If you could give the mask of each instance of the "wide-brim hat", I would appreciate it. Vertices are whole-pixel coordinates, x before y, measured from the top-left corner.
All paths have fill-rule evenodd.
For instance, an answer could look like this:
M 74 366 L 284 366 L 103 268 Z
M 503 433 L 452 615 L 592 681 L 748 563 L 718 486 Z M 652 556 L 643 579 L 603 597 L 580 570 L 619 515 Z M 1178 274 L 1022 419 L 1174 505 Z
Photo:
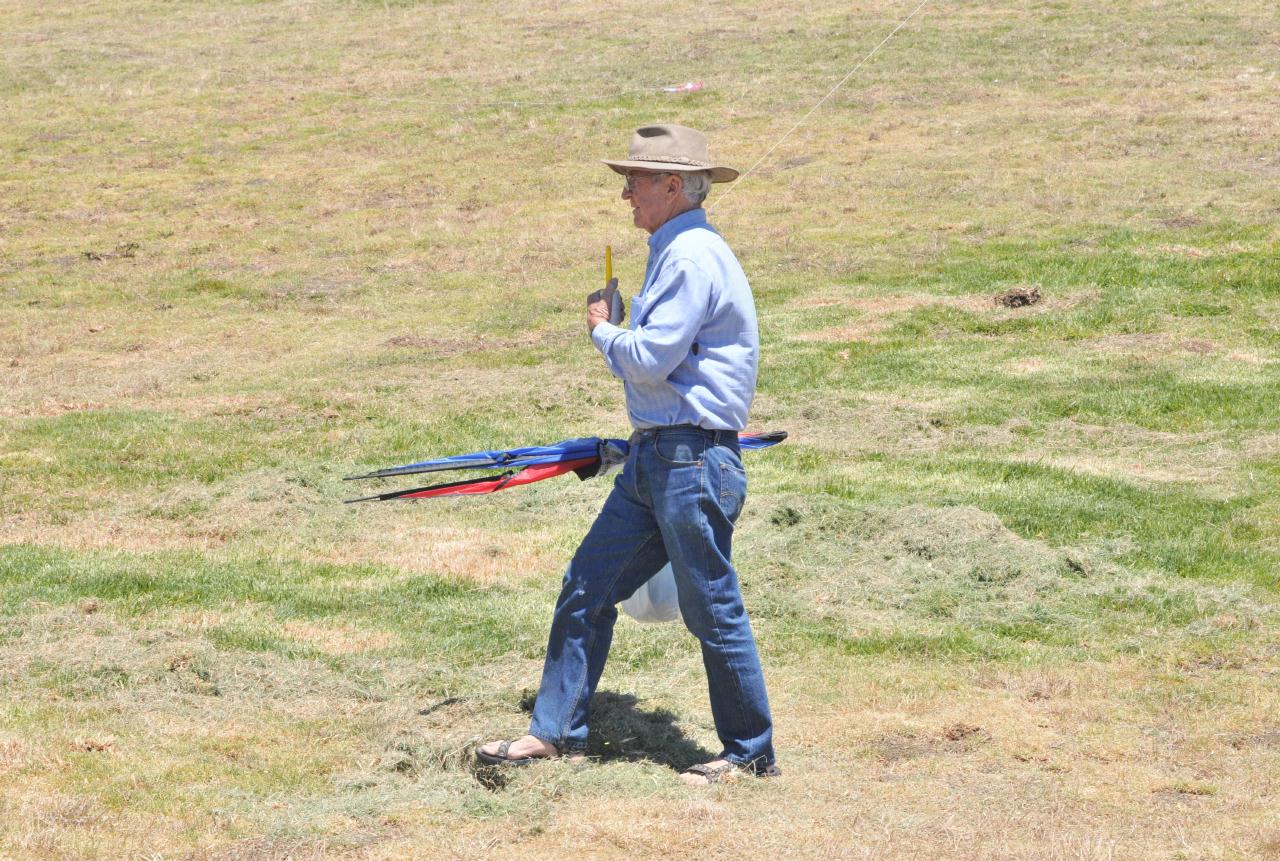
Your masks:
M 646 170 L 666 172 L 683 172 L 708 171 L 712 182 L 728 182 L 738 178 L 739 170 L 716 164 L 711 160 L 705 135 L 695 129 L 673 124 L 657 124 L 637 129 L 631 139 L 629 155 L 626 160 L 602 160 L 618 174 L 625 174 L 631 170 Z

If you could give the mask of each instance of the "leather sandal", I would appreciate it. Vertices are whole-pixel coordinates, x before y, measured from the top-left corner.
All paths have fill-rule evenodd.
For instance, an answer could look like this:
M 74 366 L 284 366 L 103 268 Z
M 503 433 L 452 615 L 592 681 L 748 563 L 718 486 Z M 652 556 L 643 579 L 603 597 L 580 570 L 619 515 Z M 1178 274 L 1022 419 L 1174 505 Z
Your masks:
M 708 785 L 716 783 L 732 774 L 741 773 L 753 775 L 759 777 L 776 777 L 781 775 L 781 770 L 777 763 L 759 767 L 743 766 L 731 761 L 726 761 L 718 765 L 697 764 L 685 769 L 684 773 L 701 776 L 706 779 Z
M 718 765 L 696 764 L 685 769 L 684 774 L 698 775 L 706 779 L 708 785 L 717 783 L 727 776 L 738 772 L 742 769 L 735 763 L 727 761 Z
M 485 752 L 479 748 L 476 749 L 476 757 L 482 764 L 491 765 L 510 766 L 515 767 L 528 765 L 536 761 L 556 758 L 560 755 L 558 750 L 552 754 L 509 758 L 507 754 L 515 740 L 505 740 L 500 742 L 499 746 L 496 752 L 492 754 Z

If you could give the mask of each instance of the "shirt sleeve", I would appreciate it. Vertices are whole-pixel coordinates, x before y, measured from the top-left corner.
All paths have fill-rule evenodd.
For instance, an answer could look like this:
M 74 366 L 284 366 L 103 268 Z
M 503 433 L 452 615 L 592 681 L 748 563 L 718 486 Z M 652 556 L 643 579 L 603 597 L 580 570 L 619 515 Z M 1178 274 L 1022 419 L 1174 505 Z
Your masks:
M 639 326 L 625 330 L 607 323 L 598 324 L 591 334 L 593 342 L 603 355 L 610 370 L 615 376 L 632 383 L 656 383 L 666 379 L 686 357 L 706 318 L 711 296 L 711 280 L 692 260 L 678 259 L 668 262 L 645 291 L 644 319 Z

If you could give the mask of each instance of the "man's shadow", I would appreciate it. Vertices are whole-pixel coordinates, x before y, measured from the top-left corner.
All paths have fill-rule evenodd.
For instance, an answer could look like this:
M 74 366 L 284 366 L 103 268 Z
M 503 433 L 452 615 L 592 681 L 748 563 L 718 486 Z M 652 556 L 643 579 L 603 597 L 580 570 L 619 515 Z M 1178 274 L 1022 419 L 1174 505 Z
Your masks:
M 609 691 L 596 691 L 591 700 L 591 726 L 588 738 L 587 756 L 604 761 L 650 761 L 681 772 L 692 764 L 713 759 L 715 754 L 685 736 L 678 726 L 678 717 L 674 712 L 660 708 L 650 710 L 639 708 L 637 696 Z M 529 691 L 519 704 L 524 711 L 531 713 L 536 695 Z

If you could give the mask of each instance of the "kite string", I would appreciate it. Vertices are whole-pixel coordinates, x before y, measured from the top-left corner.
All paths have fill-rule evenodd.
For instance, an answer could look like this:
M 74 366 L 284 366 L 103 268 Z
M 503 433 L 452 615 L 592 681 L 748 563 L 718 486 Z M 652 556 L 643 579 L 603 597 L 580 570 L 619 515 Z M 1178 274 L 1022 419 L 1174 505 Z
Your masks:
M 930 0 L 922 0 L 915 8 L 838 82 L 802 117 L 784 134 L 753 164 L 744 172 L 714 201 L 705 209 L 709 212 L 721 201 L 730 194 L 798 128 L 805 122 L 838 90 L 917 14 Z

